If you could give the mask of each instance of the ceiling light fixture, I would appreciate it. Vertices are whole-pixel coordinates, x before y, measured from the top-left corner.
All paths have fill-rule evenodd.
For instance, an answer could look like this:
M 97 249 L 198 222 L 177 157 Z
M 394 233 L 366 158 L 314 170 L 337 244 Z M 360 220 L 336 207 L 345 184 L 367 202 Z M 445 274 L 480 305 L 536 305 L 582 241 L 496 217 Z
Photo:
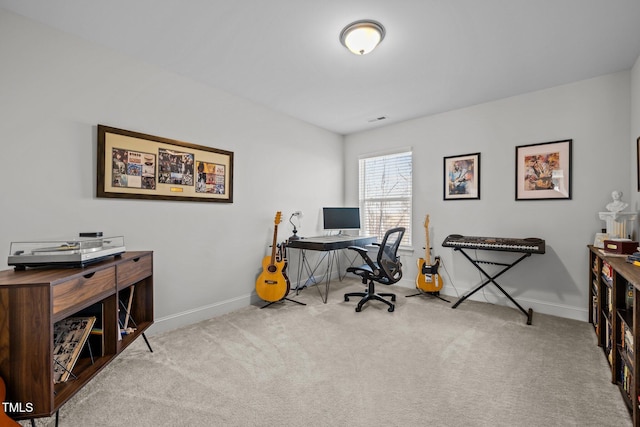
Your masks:
M 348 25 L 340 32 L 340 42 L 353 53 L 357 55 L 364 55 L 372 51 L 385 37 L 385 29 L 379 22 L 371 20 L 359 20 Z

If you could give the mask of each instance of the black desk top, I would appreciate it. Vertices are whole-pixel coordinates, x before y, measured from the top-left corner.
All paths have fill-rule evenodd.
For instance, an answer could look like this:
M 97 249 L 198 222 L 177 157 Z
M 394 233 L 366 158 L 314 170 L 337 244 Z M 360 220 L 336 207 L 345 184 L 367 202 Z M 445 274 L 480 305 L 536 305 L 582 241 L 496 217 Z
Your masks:
M 287 246 L 290 248 L 294 248 L 321 251 L 326 251 L 344 249 L 350 246 L 364 246 L 375 242 L 377 238 L 373 236 L 337 235 L 331 236 L 319 236 L 303 238 L 296 240 L 289 241 Z

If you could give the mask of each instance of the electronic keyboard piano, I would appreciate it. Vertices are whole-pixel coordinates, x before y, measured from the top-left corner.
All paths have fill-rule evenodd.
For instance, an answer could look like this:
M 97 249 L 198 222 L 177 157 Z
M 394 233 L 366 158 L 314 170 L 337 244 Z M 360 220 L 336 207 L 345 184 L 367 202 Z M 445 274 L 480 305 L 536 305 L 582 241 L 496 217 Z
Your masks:
M 524 239 L 512 238 L 463 236 L 458 234 L 451 234 L 443 241 L 442 246 L 446 247 L 502 251 L 545 254 L 545 240 L 538 238 L 526 238 Z
M 454 309 L 462 302 L 489 283 L 492 283 L 521 311 L 527 316 L 527 324 L 531 325 L 533 312 L 532 309 L 526 310 L 507 293 L 495 280 L 498 277 L 532 254 L 545 254 L 545 240 L 538 238 L 527 238 L 523 239 L 513 238 L 482 237 L 470 236 L 465 236 L 457 234 L 451 234 L 445 238 L 442 244 L 445 247 L 450 247 L 464 255 L 487 279 L 475 288 L 471 290 L 461 297 L 452 307 Z M 502 263 L 494 261 L 483 261 L 473 258 L 466 253 L 464 249 L 517 252 L 522 254 L 519 258 L 510 263 Z M 479 264 L 487 264 L 505 267 L 496 274 L 490 275 Z

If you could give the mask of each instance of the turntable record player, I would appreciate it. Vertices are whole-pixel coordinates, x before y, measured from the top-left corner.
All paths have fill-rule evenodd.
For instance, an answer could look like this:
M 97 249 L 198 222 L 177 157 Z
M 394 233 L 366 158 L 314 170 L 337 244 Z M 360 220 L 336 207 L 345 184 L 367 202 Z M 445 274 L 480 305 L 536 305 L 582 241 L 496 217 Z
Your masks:
M 10 248 L 10 254 L 8 258 L 8 265 L 14 265 L 16 270 L 22 270 L 28 267 L 82 267 L 102 260 L 107 257 L 120 255 L 125 252 L 124 239 L 121 235 L 117 237 L 96 237 L 92 238 L 80 237 L 67 240 L 20 242 L 12 242 Z

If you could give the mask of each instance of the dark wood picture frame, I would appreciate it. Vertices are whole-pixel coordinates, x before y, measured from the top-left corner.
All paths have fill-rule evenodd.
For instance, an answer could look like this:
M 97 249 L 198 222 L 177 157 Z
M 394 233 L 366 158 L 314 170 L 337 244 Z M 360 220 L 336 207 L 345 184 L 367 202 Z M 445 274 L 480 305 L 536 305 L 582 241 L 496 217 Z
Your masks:
M 480 200 L 480 165 L 481 155 L 479 152 L 462 155 L 444 157 L 443 162 L 443 200 Z
M 543 143 L 516 146 L 516 159 L 515 200 L 566 200 L 571 199 L 572 175 L 572 139 L 561 140 Z
M 638 137 L 637 140 L 637 150 L 636 154 L 637 174 L 637 189 L 640 193 L 640 137 Z
M 150 199 L 182 201 L 233 203 L 233 152 L 106 126 L 98 124 L 97 175 L 97 197 L 113 198 Z

